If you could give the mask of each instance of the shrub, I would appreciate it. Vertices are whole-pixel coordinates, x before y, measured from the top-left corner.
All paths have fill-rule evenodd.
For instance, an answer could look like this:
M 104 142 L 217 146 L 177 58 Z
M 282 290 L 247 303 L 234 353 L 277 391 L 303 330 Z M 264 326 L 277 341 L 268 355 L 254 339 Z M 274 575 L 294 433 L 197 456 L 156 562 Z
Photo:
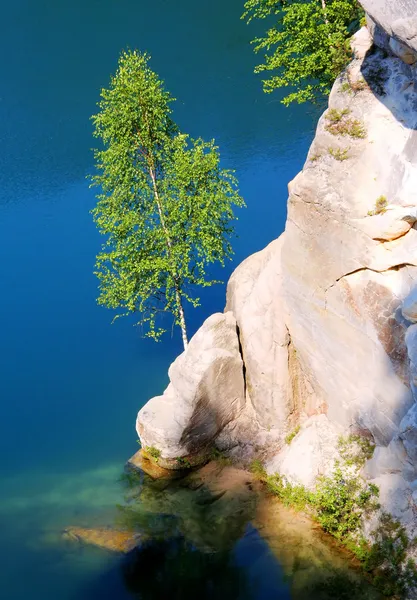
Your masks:
M 350 86 L 352 91 L 357 92 L 362 91 L 366 89 L 370 89 L 367 83 L 363 77 L 361 77 L 356 80 L 350 82 Z
M 378 487 L 365 481 L 360 477 L 359 472 L 366 460 L 372 457 L 375 445 L 368 439 L 355 434 L 339 440 L 338 448 L 342 460 L 336 463 L 331 475 L 318 478 L 316 489 L 312 492 L 302 485 L 293 485 L 280 474 L 268 475 L 259 460 L 252 461 L 252 471 L 257 473 L 264 482 L 268 491 L 274 494 L 287 506 L 291 506 L 297 510 L 305 510 L 319 523 L 324 530 L 336 538 L 355 555 L 377 589 L 387 596 L 393 596 L 406 600 L 411 592 L 417 594 L 417 566 L 408 556 L 409 551 L 417 545 L 417 540 L 410 540 L 401 524 L 386 513 L 382 513 L 377 526 L 371 535 L 372 541 L 365 539 L 362 533 L 363 520 L 381 507 L 377 501 L 379 493 Z M 334 580 L 334 588 L 338 588 L 338 582 Z
M 267 473 L 262 463 L 259 459 L 254 459 L 250 464 L 249 469 L 251 473 L 252 473 L 257 477 L 261 479 L 265 479 L 267 477 Z
M 299 426 L 301 425 L 297 425 L 292 432 L 291 432 L 285 437 L 285 441 L 288 446 L 291 442 L 299 432 L 301 427 Z
M 317 487 L 312 497 L 312 501 L 315 509 L 316 518 L 324 530 L 343 542 L 349 538 L 351 543 L 355 540 L 361 528 L 363 517 L 367 514 L 377 509 L 379 505 L 374 501 L 379 492 L 377 487 L 371 484 L 366 484 L 358 475 L 356 471 L 349 472 L 345 464 L 337 463 L 331 476 L 319 478 Z
M 181 468 L 188 469 L 192 467 L 192 465 L 190 461 L 185 457 L 176 457 L 176 460 L 178 464 Z
M 325 119 L 326 118 L 327 123 L 325 129 L 333 135 L 349 136 L 353 138 L 366 138 L 366 131 L 362 122 L 357 119 L 348 116 L 350 113 L 349 109 L 339 110 L 332 108 L 327 111 Z
M 375 204 L 375 209 L 367 212 L 368 216 L 372 216 L 380 214 L 384 214 L 388 205 L 388 201 L 386 197 L 387 196 L 381 195 L 376 199 Z
M 286 506 L 290 506 L 298 510 L 306 510 L 312 503 L 312 493 L 304 486 L 300 484 L 292 484 L 284 477 L 278 474 L 266 476 L 264 481 L 269 492 L 270 492 L 277 496 Z
M 346 437 L 340 437 L 338 443 L 338 450 L 344 462 L 347 466 L 355 466 L 360 468 L 365 464 L 366 460 L 372 458 L 375 448 L 374 442 L 363 436 L 352 434 Z
M 314 162 L 318 161 L 321 157 L 322 156 L 321 153 L 317 153 L 313 154 L 310 158 L 310 161 L 313 162 Z
M 372 573 L 373 577 L 373 582 L 386 596 L 408 597 L 408 593 L 417 591 L 417 568 L 415 562 L 407 558 L 409 550 L 416 546 L 416 540 L 409 540 L 405 530 L 398 521 L 393 519 L 390 514 L 382 513 L 377 529 L 372 534 L 374 541 L 363 561 L 364 569 Z
M 232 459 L 229 457 L 223 452 L 216 448 L 212 448 L 211 452 L 210 453 L 210 459 L 216 462 L 223 467 L 228 466 L 232 464 Z
M 151 446 L 148 446 L 144 448 L 146 452 L 157 464 L 159 460 L 159 459 L 161 455 L 161 451 L 155 447 Z
M 329 155 L 333 157 L 335 160 L 342 161 L 346 160 L 349 158 L 348 149 L 343 149 L 330 147 L 328 150 Z

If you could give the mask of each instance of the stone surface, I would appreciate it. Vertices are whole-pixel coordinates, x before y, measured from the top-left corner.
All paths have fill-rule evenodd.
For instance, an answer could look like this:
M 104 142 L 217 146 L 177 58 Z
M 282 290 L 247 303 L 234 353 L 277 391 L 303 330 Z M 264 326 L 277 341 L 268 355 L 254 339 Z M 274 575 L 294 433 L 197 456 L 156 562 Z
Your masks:
M 416 324 L 417 320 L 417 281 L 416 286 L 412 289 L 410 293 L 404 300 L 402 306 L 402 313 L 405 319 Z
M 353 35 L 350 42 L 355 58 L 360 59 L 364 59 L 367 53 L 373 45 L 373 40 L 370 32 L 367 27 L 363 27 Z
M 80 543 L 91 545 L 114 552 L 120 552 L 127 553 L 140 544 L 145 538 L 140 534 L 129 531 L 121 531 L 112 529 L 102 528 L 93 529 L 89 528 L 73 527 L 69 527 L 64 530 L 63 535 L 64 539 Z
M 417 51 L 410 48 L 405 44 L 401 42 L 394 38 L 390 38 L 389 45 L 390 50 L 398 57 L 407 64 L 412 65 L 417 62 Z
M 181 354 L 170 367 L 169 372 L 170 383 L 163 395 L 152 399 L 139 412 L 137 420 L 137 431 L 143 447 L 156 447 L 161 453 L 159 464 L 165 467 L 164 459 L 171 460 L 170 468 L 183 468 L 182 462 L 175 463 L 176 459 L 183 457 L 196 456 L 207 448 L 227 423 L 236 418 L 244 407 L 244 389 L 243 364 L 239 349 L 236 321 L 232 313 L 216 314 L 209 317 L 191 340 L 186 351 Z
M 179 470 L 165 469 L 154 460 L 142 449 L 141 449 L 133 455 L 127 462 L 127 468 L 136 471 L 140 471 L 145 473 L 154 480 L 163 479 L 171 479 L 182 475 Z
M 411 48 L 417 49 L 417 14 L 415 0 L 359 0 L 366 11 L 381 28 L 390 35 L 395 37 Z
M 300 433 L 276 456 L 266 464 L 267 472 L 271 474 L 278 473 L 282 474 L 292 483 L 300 483 L 310 488 L 314 487 L 317 476 L 327 473 L 331 470 L 338 455 L 337 448 L 338 440 L 343 430 L 330 422 L 323 413 L 322 415 L 314 416 L 304 423 Z
M 401 237 L 408 233 L 417 220 L 416 215 L 416 209 L 405 208 L 395 207 L 389 207 L 381 214 L 371 214 L 364 218 L 357 221 L 358 226 L 374 240 L 387 241 L 392 241 Z
M 284 312 L 282 302 L 281 252 L 283 241 L 282 236 L 262 251 L 251 256 L 240 265 L 232 275 L 228 284 L 226 311 L 231 310 L 236 317 L 245 368 L 247 405 L 248 409 L 253 409 L 252 418 L 263 429 L 279 428 L 282 432 L 286 426 L 286 421 L 295 408 L 290 394 L 289 371 L 288 367 L 290 338 L 284 320 Z

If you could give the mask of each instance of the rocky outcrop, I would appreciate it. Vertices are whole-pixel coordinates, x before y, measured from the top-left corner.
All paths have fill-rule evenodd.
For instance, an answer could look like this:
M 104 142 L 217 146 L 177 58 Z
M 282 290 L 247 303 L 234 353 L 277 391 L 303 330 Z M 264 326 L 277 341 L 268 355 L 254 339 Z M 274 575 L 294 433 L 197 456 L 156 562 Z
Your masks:
M 370 19 L 369 29 L 362 29 L 353 39 L 354 60 L 334 85 L 327 109 L 320 120 L 304 168 L 289 185 L 288 215 L 285 232 L 265 249 L 243 261 L 228 281 L 226 315 L 211 317 L 229 332 L 214 344 L 210 318 L 191 341 L 189 349 L 170 368 L 171 383 L 163 397 L 151 400 L 138 415 L 138 431 L 144 445 L 155 445 L 166 458 L 195 453 L 211 442 L 245 461 L 255 454 L 262 456 L 270 472 L 278 470 L 290 480 L 312 486 L 316 477 L 330 470 L 337 456 L 337 441 L 341 434 L 360 433 L 375 441 L 377 451 L 363 472 L 380 487 L 383 507 L 400 518 L 412 534 L 417 528 L 417 339 L 417 73 L 411 59 L 417 47 L 412 30 L 414 18 L 407 0 L 391 3 L 372 0 L 363 2 Z M 289 445 L 284 440 L 297 424 L 302 428 Z M 211 369 L 224 374 L 212 378 Z M 228 366 L 225 371 L 220 366 L 226 359 Z
M 162 396 L 156 397 L 149 401 L 138 414 L 137 423 L 137 431 L 144 447 L 157 449 L 160 455 L 158 458 L 159 466 L 176 469 L 183 468 L 185 460 L 189 464 L 195 464 L 204 460 L 206 451 L 214 439 L 225 426 L 238 417 L 245 404 L 244 391 L 243 364 L 240 352 L 236 321 L 232 313 L 228 312 L 224 314 L 215 314 L 209 317 L 191 340 L 186 351 L 181 354 L 170 367 L 169 372 L 170 383 Z
M 402 51 L 396 52 L 394 48 L 407 47 L 417 51 L 417 15 L 415 0 L 361 0 L 362 5 L 368 14 L 381 30 L 377 38 L 379 42 L 382 35 L 389 36 L 393 36 L 395 43 L 391 45 L 391 48 L 397 56 L 402 56 Z M 417 52 L 415 55 L 417 61 Z

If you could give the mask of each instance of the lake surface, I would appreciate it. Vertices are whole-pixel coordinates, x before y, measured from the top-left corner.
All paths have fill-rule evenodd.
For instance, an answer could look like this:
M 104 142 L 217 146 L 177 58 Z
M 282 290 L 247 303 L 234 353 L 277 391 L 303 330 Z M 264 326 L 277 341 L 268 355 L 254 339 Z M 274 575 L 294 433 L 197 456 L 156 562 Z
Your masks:
M 260 30 L 241 21 L 242 1 L 141 0 L 1 1 L 0 47 L 2 62 L 0 97 L 0 229 L 1 409 L 0 454 L 2 458 L 0 518 L 2 541 L 0 552 L 0 589 L 4 600 L 52 600 L 122 598 L 117 571 L 112 571 L 113 557 L 104 554 L 69 551 L 55 542 L 56 532 L 69 524 L 110 523 L 122 494 L 118 479 L 126 459 L 137 450 L 135 415 L 148 398 L 162 391 L 167 382 L 167 367 L 181 349 L 179 333 L 159 344 L 141 339 L 131 321 L 121 319 L 111 326 L 112 313 L 96 305 L 97 285 L 92 268 L 101 240 L 88 213 L 96 201 L 85 177 L 92 169 L 90 114 L 94 114 L 100 88 L 107 85 L 121 50 L 128 47 L 151 52 L 152 64 L 176 99 L 175 118 L 182 129 L 193 136 L 214 137 L 220 147 L 224 166 L 235 169 L 248 208 L 239 214 L 235 259 L 220 275 L 224 281 L 243 258 L 260 249 L 284 230 L 288 181 L 302 168 L 317 116 L 306 107 L 283 108 L 278 96 L 264 95 L 253 69 L 257 61 L 248 42 Z M 209 314 L 224 309 L 224 285 L 202 294 L 202 307 L 188 316 L 192 333 Z M 93 594 L 94 583 L 105 578 L 100 593 Z

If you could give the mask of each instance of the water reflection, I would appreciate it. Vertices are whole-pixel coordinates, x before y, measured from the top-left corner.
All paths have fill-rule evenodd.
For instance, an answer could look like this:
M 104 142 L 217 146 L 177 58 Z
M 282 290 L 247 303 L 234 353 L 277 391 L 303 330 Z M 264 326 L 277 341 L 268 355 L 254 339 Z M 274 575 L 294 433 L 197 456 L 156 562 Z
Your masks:
M 225 467 L 211 463 L 199 471 L 175 480 L 152 480 L 139 474 L 130 474 L 124 477 L 126 492 L 125 503 L 118 508 L 117 528 L 144 534 L 147 540 L 125 556 L 120 566 L 125 587 L 133 596 L 144 600 L 169 598 L 185 600 L 213 598 L 233 600 L 334 600 L 368 600 L 380 598 L 378 594 L 364 579 L 348 554 L 344 552 L 305 517 L 291 511 L 265 495 L 260 483 L 249 474 L 229 466 Z

